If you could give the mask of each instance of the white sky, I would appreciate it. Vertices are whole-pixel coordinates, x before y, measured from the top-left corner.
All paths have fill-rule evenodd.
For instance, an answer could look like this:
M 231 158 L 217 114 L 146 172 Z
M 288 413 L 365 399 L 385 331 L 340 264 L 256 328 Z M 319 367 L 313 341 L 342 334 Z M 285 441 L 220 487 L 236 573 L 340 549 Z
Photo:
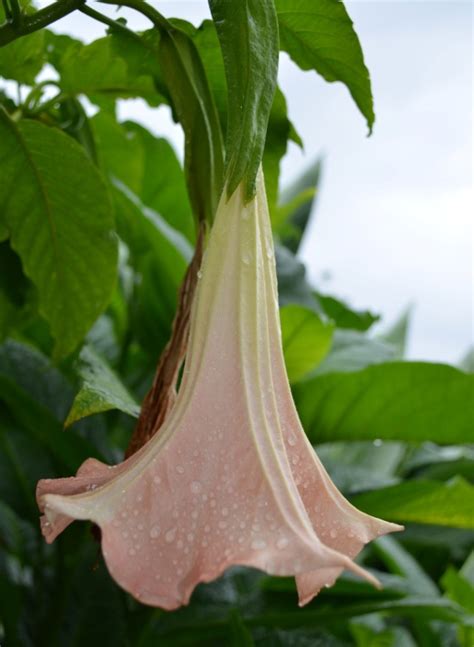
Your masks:
M 408 304 L 414 304 L 408 350 L 410 358 L 456 362 L 473 342 L 473 143 L 472 120 L 473 96 L 473 12 L 471 3 L 451 1 L 367 1 L 345 2 L 357 29 L 371 75 L 375 99 L 376 121 L 372 138 L 366 138 L 366 125 L 342 84 L 328 84 L 313 72 L 302 72 L 283 54 L 280 65 L 280 83 L 288 99 L 290 116 L 305 144 L 305 154 L 292 145 L 282 167 L 282 181 L 284 185 L 318 155 L 325 155 L 324 175 L 313 221 L 301 251 L 311 277 L 321 289 L 343 297 L 359 308 L 370 308 L 382 314 L 386 325 L 391 324 Z M 126 101 L 120 107 L 120 116 L 143 122 L 155 132 L 167 136 L 181 151 L 183 139 L 180 128 L 172 123 L 167 107 L 151 110 L 141 101 Z M 103 35 L 103 26 L 77 12 L 55 24 L 57 29 L 88 41 Z M 154 2 L 165 15 L 181 16 L 197 23 L 209 15 L 206 0 L 186 1 Z M 144 29 L 150 24 L 138 14 L 121 9 L 119 14 L 128 17 L 131 28 Z M 96 5 L 101 11 L 114 15 L 112 7 Z

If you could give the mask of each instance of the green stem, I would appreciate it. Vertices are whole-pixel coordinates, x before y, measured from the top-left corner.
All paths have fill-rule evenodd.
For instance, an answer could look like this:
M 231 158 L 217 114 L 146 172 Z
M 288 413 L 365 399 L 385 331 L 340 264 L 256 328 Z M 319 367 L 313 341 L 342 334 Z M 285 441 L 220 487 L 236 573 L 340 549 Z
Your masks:
M 21 20 L 18 25 L 13 21 L 8 21 L 0 26 L 0 48 L 21 37 L 37 31 L 74 11 L 79 8 L 84 4 L 85 0 L 60 0 L 29 16 L 21 16 Z M 12 19 L 14 16 L 14 8 L 12 11 Z
M 133 31 L 128 28 L 124 25 L 117 21 L 93 9 L 87 5 L 85 5 L 81 7 L 80 6 L 79 11 L 100 22 L 107 25 L 112 29 L 126 34 L 135 38 L 141 41 L 140 37 Z
M 11 9 L 8 3 L 8 0 L 2 0 L 2 2 L 4 9 L 5 17 L 7 21 L 10 21 L 12 18 L 12 14 Z
M 155 9 L 142 0 L 124 0 L 120 2 L 120 6 L 126 6 L 139 12 L 146 17 L 158 28 L 169 30 L 172 26 L 166 18 Z M 117 4 L 117 0 L 98 0 L 101 2 L 108 4 Z
M 18 2 L 18 0 L 10 0 L 11 17 L 12 23 L 13 25 L 17 26 L 17 27 L 21 25 L 23 16 L 22 15 L 21 8 Z

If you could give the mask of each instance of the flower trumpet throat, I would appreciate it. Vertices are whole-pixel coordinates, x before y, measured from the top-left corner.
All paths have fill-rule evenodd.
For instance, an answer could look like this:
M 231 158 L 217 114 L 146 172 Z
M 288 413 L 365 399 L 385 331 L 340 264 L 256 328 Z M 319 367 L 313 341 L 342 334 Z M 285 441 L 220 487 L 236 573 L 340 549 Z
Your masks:
M 273 244 L 262 172 L 258 173 L 256 198 L 246 204 L 242 185 L 229 198 L 222 196 L 205 254 L 193 305 L 188 351 L 181 387 L 175 404 L 158 433 L 135 454 L 119 465 L 110 467 L 89 458 L 73 478 L 39 481 L 37 493 L 45 539 L 50 543 L 74 519 L 89 519 L 101 527 L 103 554 L 110 573 L 121 586 L 143 602 L 170 610 L 187 603 L 196 584 L 217 578 L 227 567 L 237 564 L 256 567 L 274 575 L 295 576 L 301 605 L 312 599 L 324 585 L 332 584 L 344 568 L 348 569 L 377 584 L 372 576 L 352 561 L 366 542 L 402 527 L 363 514 L 350 505 L 334 486 L 304 434 L 293 402 L 282 353 Z

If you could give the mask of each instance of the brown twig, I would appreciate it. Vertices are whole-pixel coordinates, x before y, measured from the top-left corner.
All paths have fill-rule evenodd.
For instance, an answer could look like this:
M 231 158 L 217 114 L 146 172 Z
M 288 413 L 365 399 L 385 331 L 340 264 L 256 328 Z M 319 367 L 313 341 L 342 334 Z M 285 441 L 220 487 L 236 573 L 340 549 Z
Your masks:
M 133 433 L 124 457 L 128 458 L 144 445 L 160 428 L 175 403 L 177 392 L 177 383 L 180 371 L 186 352 L 189 333 L 191 308 L 198 279 L 198 273 L 202 260 L 205 232 L 205 223 L 201 221 L 194 256 L 188 268 L 179 293 L 178 306 L 173 324 L 171 337 L 160 358 L 152 385 L 143 402 L 139 419 Z

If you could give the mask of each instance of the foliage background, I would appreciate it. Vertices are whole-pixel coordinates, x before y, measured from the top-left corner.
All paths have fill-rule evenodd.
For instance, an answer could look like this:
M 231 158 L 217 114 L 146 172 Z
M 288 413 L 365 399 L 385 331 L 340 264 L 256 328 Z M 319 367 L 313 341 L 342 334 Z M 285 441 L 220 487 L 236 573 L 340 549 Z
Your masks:
M 179 284 L 192 253 L 197 192 L 207 177 L 186 176 L 171 145 L 137 124 L 118 120 L 115 105 L 118 98 L 143 97 L 151 107 L 171 103 L 182 122 L 188 118 L 177 109 L 172 90 L 182 77 L 163 74 L 156 29 L 136 38 L 115 29 L 89 46 L 44 29 L 0 49 L 0 75 L 27 88 L 17 94 L 11 82 L 0 97 L 4 110 L 0 116 L 0 415 L 0 634 L 3 645 L 43 646 L 110 643 L 116 645 L 242 645 L 471 646 L 473 639 L 474 586 L 473 401 L 472 355 L 459 369 L 441 364 L 404 361 L 407 323 L 403 318 L 384 334 L 372 332 L 377 314 L 358 311 L 309 281 L 297 253 L 309 218 L 320 169 L 316 163 L 291 186 L 278 191 L 279 163 L 289 141 L 299 137 L 287 117 L 283 95 L 278 93 L 271 112 L 264 159 L 275 236 L 285 357 L 297 404 L 306 431 L 338 486 L 361 509 L 407 525 L 405 533 L 373 542 L 360 558 L 385 584 L 380 592 L 347 575 L 303 609 L 297 609 L 294 582 L 245 569 L 233 569 L 217 582 L 198 588 L 189 607 L 170 614 L 141 606 L 119 589 L 107 574 L 87 524 L 75 524 L 50 547 L 40 538 L 34 492 L 37 479 L 71 474 L 88 455 L 112 462 L 120 460 L 160 353 L 169 336 Z M 369 124 L 372 120 L 370 84 L 349 19 L 328 0 L 318 4 L 319 15 L 304 18 L 315 50 L 290 36 L 303 26 L 282 16 L 292 4 L 278 0 L 281 43 L 299 65 L 347 84 Z M 224 71 L 213 24 L 207 21 L 199 30 L 182 22 L 178 26 L 196 44 L 210 87 L 209 111 L 216 105 L 217 128 L 225 132 L 228 114 Z M 336 47 L 347 64 L 327 69 Z M 339 20 L 339 32 L 326 27 Z M 205 155 L 205 143 L 193 153 Z M 325 44 L 322 59 L 317 46 Z

